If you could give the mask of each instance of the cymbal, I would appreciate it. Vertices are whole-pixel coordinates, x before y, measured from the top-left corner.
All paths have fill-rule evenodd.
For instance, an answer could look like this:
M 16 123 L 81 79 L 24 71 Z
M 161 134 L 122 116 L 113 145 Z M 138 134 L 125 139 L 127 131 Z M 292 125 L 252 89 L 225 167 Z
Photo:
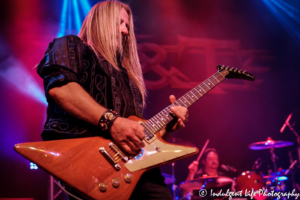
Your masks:
M 164 180 L 166 184 L 172 184 L 173 182 L 172 175 L 166 174 L 167 173 L 162 173 L 162 176 L 166 179 Z M 174 183 L 176 179 L 174 177 Z
M 204 188 L 207 189 L 221 187 L 234 183 L 234 180 L 228 177 L 220 176 L 206 176 L 208 177 L 203 177 L 181 183 L 179 186 L 179 188 L 183 194 L 184 195 L 185 195 L 191 191 L 194 190 L 199 190 Z
M 269 138 L 265 141 L 253 143 L 249 145 L 249 148 L 253 150 L 272 149 L 270 148 L 280 148 L 293 145 L 293 142 L 283 141 L 275 141 L 271 139 L 273 138 L 267 137 Z
M 179 138 L 178 138 L 173 137 L 169 138 L 165 141 L 167 142 L 179 145 L 190 146 L 195 146 L 194 144 L 186 140 Z

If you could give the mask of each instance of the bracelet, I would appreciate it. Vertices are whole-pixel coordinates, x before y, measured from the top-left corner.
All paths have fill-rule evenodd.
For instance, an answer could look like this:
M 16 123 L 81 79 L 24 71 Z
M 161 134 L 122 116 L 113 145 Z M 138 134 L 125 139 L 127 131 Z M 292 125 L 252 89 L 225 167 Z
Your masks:
M 106 110 L 101 117 L 98 123 L 98 127 L 102 129 L 102 131 L 106 130 L 110 130 L 114 121 L 115 121 L 118 116 L 119 118 L 119 116 L 115 111 L 111 110 Z

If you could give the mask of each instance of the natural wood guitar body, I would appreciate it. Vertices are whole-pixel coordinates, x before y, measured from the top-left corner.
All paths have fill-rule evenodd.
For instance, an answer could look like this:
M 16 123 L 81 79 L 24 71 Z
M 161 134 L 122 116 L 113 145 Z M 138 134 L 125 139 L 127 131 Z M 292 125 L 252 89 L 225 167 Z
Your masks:
M 129 199 L 130 196 L 141 176 L 146 170 L 173 162 L 195 154 L 199 151 L 194 147 L 188 147 L 171 144 L 171 146 L 179 148 L 190 149 L 192 153 L 178 157 L 175 154 L 175 158 L 161 163 L 157 163 L 147 168 L 131 172 L 123 165 L 126 163 L 121 160 L 119 162 L 121 168 L 117 171 L 104 157 L 99 151 L 99 147 L 105 147 L 107 150 L 109 145 L 112 141 L 98 136 L 94 137 L 82 138 L 37 142 L 25 143 L 15 145 L 15 150 L 29 160 L 35 163 L 49 173 L 60 180 L 74 187 L 81 194 L 88 199 Z M 105 182 L 107 184 L 107 188 L 105 192 L 100 191 L 99 186 L 100 182 Z M 112 184 L 112 179 L 118 178 L 120 182 L 118 187 L 114 187 Z M 126 174 L 131 174 L 132 178 L 130 183 L 126 182 L 124 178 Z M 156 140 L 165 144 L 170 144 L 162 140 L 158 133 Z M 128 119 L 140 121 L 141 119 L 133 116 Z M 163 154 L 163 148 L 160 152 L 156 151 L 152 154 Z M 160 155 L 153 155 L 158 162 Z M 143 154 L 149 153 L 146 149 Z M 146 146 L 151 146 L 145 142 Z M 131 160 L 135 160 L 133 157 Z

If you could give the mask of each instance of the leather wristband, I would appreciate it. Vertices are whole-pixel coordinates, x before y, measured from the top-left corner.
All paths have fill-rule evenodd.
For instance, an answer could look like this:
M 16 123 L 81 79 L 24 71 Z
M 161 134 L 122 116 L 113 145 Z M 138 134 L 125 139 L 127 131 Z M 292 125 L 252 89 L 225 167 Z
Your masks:
M 111 128 L 113 124 L 113 123 L 119 115 L 115 111 L 111 110 L 106 110 L 101 117 L 98 123 L 98 127 L 102 129 L 102 131 L 108 130 L 109 132 Z

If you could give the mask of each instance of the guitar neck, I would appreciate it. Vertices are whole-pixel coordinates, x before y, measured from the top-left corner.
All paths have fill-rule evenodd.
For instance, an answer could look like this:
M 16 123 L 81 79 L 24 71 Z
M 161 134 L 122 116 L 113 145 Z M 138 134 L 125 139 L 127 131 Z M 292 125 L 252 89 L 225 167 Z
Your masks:
M 156 133 L 164 127 L 171 121 L 175 118 L 172 117 L 173 113 L 170 109 L 171 107 L 176 106 L 188 107 L 190 106 L 202 97 L 222 81 L 226 78 L 223 76 L 218 72 L 216 72 L 216 73 L 194 88 L 188 92 L 172 104 L 167 107 L 161 111 L 156 115 L 144 123 L 148 130 L 155 134 Z

